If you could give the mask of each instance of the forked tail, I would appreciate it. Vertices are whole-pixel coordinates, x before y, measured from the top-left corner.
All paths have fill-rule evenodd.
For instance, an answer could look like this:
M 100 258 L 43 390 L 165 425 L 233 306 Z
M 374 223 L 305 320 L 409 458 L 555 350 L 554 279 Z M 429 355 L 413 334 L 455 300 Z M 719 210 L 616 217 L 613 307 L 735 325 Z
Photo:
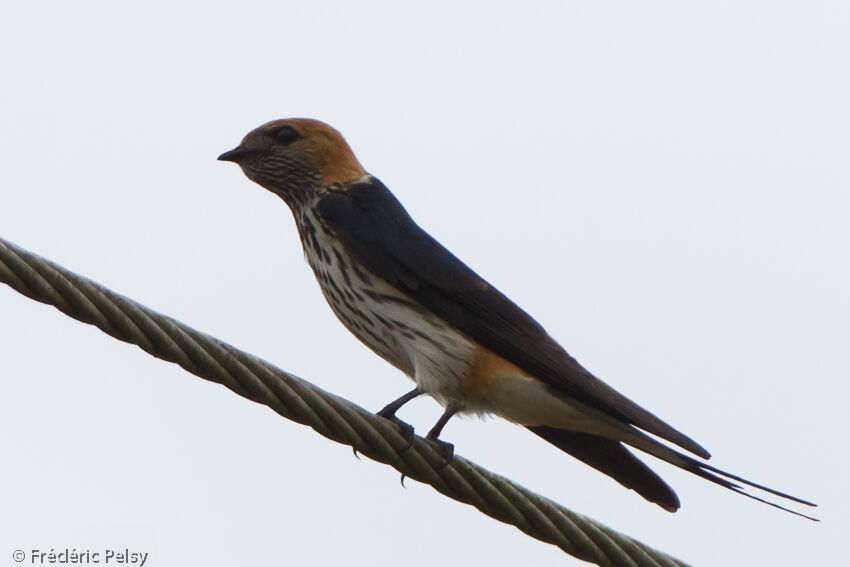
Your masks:
M 529 430 L 588 465 L 611 477 L 624 486 L 637 492 L 646 499 L 674 513 L 680 505 L 677 495 L 660 477 L 620 442 L 591 434 L 577 432 L 545 426 L 532 426 Z M 747 497 L 795 515 L 815 521 L 819 520 L 748 492 L 742 484 L 778 497 L 807 506 L 816 506 L 816 504 L 729 473 L 681 453 L 630 427 L 630 437 L 625 443 L 698 476 Z

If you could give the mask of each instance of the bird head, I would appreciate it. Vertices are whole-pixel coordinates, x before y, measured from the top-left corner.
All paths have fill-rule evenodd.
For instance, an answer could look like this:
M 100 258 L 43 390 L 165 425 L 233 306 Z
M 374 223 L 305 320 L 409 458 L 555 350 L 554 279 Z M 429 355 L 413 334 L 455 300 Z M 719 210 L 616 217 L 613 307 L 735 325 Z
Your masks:
M 282 119 L 269 122 L 251 131 L 245 136 L 239 146 L 220 155 L 217 160 L 234 162 L 239 165 L 248 178 L 283 198 L 290 205 L 303 202 L 322 187 L 355 180 L 363 176 L 365 172 L 342 135 L 329 125 L 313 119 Z

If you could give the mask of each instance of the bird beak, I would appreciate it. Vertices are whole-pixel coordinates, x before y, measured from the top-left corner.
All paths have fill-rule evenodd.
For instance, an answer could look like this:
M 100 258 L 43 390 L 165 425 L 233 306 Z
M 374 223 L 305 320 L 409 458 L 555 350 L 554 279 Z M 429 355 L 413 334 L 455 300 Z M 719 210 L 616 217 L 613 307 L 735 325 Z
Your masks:
M 236 163 L 239 163 L 240 160 L 248 155 L 253 152 L 251 150 L 247 150 L 240 146 L 229 151 L 222 153 L 217 159 L 220 161 L 228 161 Z

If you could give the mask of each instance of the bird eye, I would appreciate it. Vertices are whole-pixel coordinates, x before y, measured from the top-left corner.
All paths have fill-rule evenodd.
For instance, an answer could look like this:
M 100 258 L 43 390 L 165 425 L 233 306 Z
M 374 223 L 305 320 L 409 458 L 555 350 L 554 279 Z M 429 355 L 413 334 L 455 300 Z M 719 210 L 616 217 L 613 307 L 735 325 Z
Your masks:
M 292 126 L 286 125 L 272 131 L 269 135 L 280 144 L 285 145 L 292 143 L 299 138 L 299 134 Z

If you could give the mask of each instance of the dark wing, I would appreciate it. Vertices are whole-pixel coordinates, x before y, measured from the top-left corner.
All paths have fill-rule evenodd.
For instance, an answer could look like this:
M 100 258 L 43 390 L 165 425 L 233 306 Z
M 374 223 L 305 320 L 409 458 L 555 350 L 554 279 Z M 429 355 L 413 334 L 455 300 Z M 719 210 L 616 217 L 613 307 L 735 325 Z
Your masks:
M 659 436 L 703 458 L 711 456 L 704 448 L 598 379 L 585 369 L 546 333 L 542 326 L 458 259 L 417 225 L 398 201 L 379 180 L 370 177 L 368 181 L 354 182 L 342 190 L 329 191 L 318 203 L 319 218 L 342 242 L 351 254 L 376 275 L 402 291 L 473 340 L 544 382 L 560 395 L 575 399 L 608 415 Z

